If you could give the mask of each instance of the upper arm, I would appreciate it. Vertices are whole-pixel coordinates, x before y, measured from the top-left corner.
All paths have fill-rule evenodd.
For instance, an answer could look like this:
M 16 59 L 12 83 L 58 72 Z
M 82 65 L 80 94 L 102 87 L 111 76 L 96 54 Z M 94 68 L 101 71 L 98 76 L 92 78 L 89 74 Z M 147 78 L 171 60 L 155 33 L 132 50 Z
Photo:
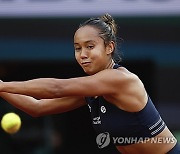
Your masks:
M 121 87 L 127 81 L 128 77 L 121 72 L 121 71 L 113 69 L 107 69 L 90 76 L 84 77 L 74 78 L 68 79 L 64 79 L 62 83 L 58 84 L 58 81 L 57 83 L 57 96 L 71 96 L 69 95 L 76 96 L 93 96 L 113 94 L 117 93 L 117 89 L 119 91 L 121 91 Z

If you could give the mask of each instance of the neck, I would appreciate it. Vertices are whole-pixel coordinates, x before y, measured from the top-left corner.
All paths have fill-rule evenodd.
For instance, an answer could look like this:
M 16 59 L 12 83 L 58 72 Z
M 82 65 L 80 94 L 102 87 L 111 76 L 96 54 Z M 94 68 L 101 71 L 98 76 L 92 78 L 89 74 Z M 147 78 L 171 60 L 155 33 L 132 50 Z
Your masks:
M 114 68 L 112 67 L 116 64 L 115 63 L 111 58 L 111 60 L 108 64 L 106 68 L 109 69 Z

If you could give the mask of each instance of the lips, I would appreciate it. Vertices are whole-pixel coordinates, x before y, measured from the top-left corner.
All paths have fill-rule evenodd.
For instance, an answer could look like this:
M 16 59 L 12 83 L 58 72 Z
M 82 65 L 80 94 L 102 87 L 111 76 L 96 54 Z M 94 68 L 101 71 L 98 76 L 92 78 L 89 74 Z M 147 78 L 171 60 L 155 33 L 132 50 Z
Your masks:
M 91 63 L 89 62 L 82 62 L 80 63 L 84 66 L 87 66 Z

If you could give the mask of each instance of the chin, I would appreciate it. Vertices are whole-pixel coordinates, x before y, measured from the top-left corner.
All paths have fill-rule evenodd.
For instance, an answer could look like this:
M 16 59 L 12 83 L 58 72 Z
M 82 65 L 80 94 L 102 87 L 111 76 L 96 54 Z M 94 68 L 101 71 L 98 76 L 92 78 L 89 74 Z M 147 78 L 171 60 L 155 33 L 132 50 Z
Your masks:
M 85 70 L 84 68 L 84 72 L 89 75 L 92 75 L 98 73 L 93 71 L 87 70 Z
M 85 71 L 86 74 L 91 75 L 95 74 L 96 73 L 88 72 L 90 71 Z

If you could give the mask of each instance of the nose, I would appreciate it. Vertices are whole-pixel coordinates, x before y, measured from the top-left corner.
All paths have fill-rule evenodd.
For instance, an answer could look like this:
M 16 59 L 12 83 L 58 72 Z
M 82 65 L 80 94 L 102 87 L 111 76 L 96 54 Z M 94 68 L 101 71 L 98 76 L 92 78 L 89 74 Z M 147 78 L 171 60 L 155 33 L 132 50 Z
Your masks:
M 88 57 L 88 52 L 84 49 L 83 48 L 80 54 L 80 58 L 83 59 Z

